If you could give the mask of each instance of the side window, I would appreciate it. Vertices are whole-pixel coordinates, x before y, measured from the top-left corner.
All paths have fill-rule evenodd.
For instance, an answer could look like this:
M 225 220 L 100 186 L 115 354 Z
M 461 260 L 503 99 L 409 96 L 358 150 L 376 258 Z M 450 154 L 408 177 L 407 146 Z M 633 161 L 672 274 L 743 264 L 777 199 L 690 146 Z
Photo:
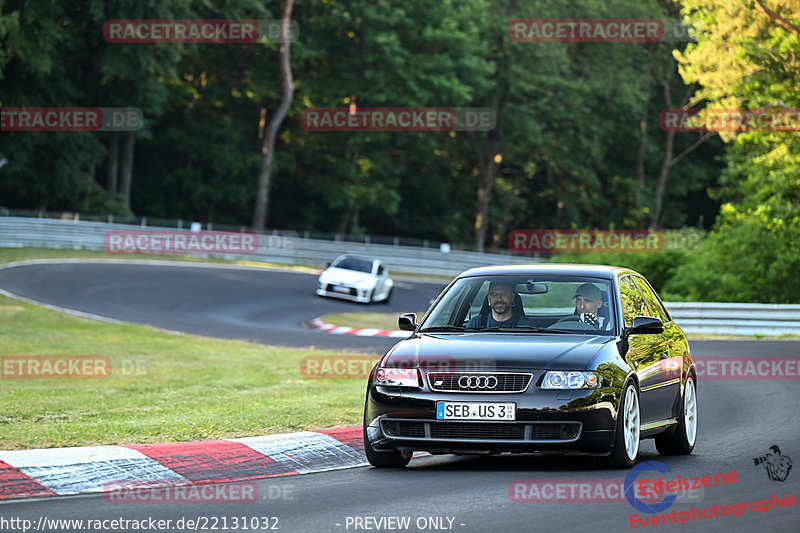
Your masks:
M 620 278 L 620 294 L 622 302 L 622 307 L 623 319 L 626 326 L 632 326 L 634 316 L 647 316 L 649 312 L 643 298 L 631 276 L 627 275 Z
M 636 276 L 635 281 L 646 301 L 654 317 L 661 319 L 665 323 L 670 321 L 671 319 L 669 315 L 652 288 L 644 278 Z

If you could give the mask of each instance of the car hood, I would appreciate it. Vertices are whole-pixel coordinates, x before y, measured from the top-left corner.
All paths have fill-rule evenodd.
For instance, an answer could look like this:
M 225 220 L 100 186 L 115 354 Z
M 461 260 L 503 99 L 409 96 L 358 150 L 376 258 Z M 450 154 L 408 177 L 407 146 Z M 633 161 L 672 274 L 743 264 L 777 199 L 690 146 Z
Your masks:
M 355 284 L 360 281 L 365 280 L 374 280 L 375 278 L 369 273 L 343 269 L 333 267 L 326 270 L 327 273 L 331 276 L 331 280 L 337 283 Z
M 569 369 L 584 369 L 599 350 L 605 345 L 615 341 L 614 337 L 602 336 L 559 334 L 469 333 L 421 334 L 400 342 L 389 352 L 383 366 L 418 367 L 432 369 L 471 369 L 542 369 L 546 370 Z

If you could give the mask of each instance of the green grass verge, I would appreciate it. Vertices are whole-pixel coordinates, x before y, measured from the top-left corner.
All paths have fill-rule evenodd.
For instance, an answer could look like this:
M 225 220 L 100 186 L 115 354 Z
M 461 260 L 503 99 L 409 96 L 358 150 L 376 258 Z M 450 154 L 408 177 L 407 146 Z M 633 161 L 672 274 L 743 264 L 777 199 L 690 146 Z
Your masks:
M 257 435 L 360 424 L 363 406 L 365 379 L 311 379 L 301 376 L 302 357 L 331 355 L 317 350 L 276 347 L 167 332 L 140 325 L 93 322 L 0 296 L 0 356 L 108 356 L 112 365 L 111 376 L 100 379 L 7 379 L 8 372 L 0 365 L 0 449 L 16 449 L 197 440 Z M 105 257 L 113 254 L 59 250 L 25 250 L 1 249 L 0 262 L 57 257 Z

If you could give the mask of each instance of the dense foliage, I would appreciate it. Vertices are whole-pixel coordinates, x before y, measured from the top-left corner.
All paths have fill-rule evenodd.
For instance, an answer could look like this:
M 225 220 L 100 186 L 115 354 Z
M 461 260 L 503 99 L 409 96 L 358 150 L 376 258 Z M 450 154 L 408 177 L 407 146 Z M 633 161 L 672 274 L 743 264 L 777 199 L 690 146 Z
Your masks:
M 579 2 L 488 0 L 418 0 L 395 2 L 310 0 L 294 7 L 300 33 L 291 50 L 296 91 L 290 114 L 280 133 L 269 223 L 277 228 L 403 235 L 458 242 L 473 242 L 480 185 L 488 179 L 484 219 L 486 246 L 503 247 L 506 230 L 516 227 L 633 227 L 651 224 L 654 182 L 663 152 L 663 133 L 657 128 L 664 83 L 682 87 L 672 52 L 674 43 L 516 43 L 508 37 L 508 23 L 516 17 L 649 17 L 669 14 L 654 0 L 632 7 L 624 0 Z M 146 128 L 136 133 L 130 199 L 108 183 L 112 149 L 122 154 L 125 133 L 4 133 L 0 153 L 10 162 L 2 169 L 1 204 L 8 207 L 105 212 L 130 210 L 143 215 L 249 225 L 253 206 L 263 123 L 279 102 L 278 44 L 115 44 L 103 39 L 103 23 L 110 19 L 271 19 L 280 13 L 280 1 L 131 2 L 127 0 L 4 1 L 0 18 L 2 86 L 0 102 L 3 106 L 131 106 L 143 109 Z M 493 107 L 497 113 L 497 129 L 472 136 L 467 132 L 323 133 L 302 130 L 299 113 L 308 107 L 345 107 L 353 103 L 363 107 Z M 716 182 L 718 144 L 711 143 L 674 168 L 665 197 L 665 226 L 711 222 L 717 209 L 704 190 Z M 648 131 L 641 184 L 636 177 L 637 153 L 643 140 L 640 119 L 645 109 Z M 501 159 L 490 176 L 481 175 L 480 158 Z M 677 144 L 689 145 L 694 139 L 686 134 Z
M 282 229 L 403 236 L 464 244 L 478 250 L 503 250 L 511 228 L 714 228 L 701 249 L 658 259 L 636 259 L 647 270 L 658 270 L 659 285 L 676 297 L 706 300 L 800 301 L 800 284 L 786 281 L 798 266 L 797 239 L 800 235 L 800 145 L 796 132 L 727 134 L 706 139 L 699 133 L 669 133 L 658 126 L 663 108 L 685 106 L 758 107 L 779 104 L 797 108 L 799 38 L 755 5 L 765 3 L 789 21 L 797 20 L 798 0 L 746 3 L 721 0 L 580 0 L 408 0 L 401 2 L 366 0 L 310 0 L 295 3 L 292 17 L 301 31 L 290 49 L 295 96 L 276 145 L 267 226 Z M 265 124 L 280 102 L 279 45 L 273 42 L 238 44 L 116 44 L 103 39 L 103 24 L 110 19 L 278 19 L 281 0 L 39 0 L 0 0 L 0 107 L 138 107 L 144 112 L 145 127 L 137 132 L 0 132 L 0 204 L 4 207 L 125 214 L 241 225 L 251 225 Z M 490 107 L 496 111 L 497 127 L 487 132 L 313 132 L 300 126 L 304 108 L 345 107 Z M 655 18 L 678 21 L 681 17 L 697 29 L 696 42 L 518 42 L 509 38 L 508 23 L 517 18 Z

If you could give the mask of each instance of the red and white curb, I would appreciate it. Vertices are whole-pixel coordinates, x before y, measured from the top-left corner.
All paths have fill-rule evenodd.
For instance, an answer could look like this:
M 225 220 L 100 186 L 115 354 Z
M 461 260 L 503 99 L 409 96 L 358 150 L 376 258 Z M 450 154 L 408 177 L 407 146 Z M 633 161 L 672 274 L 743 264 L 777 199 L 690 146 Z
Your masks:
M 326 333 L 342 335 L 346 334 L 349 335 L 364 336 L 387 337 L 404 338 L 410 335 L 409 331 L 397 330 L 363 329 L 342 326 L 338 326 L 324 322 L 319 316 L 307 322 L 310 328 Z
M 104 492 L 114 485 L 128 483 L 145 484 L 149 487 L 250 480 L 275 476 L 283 476 L 363 466 L 368 464 L 363 454 L 361 426 L 221 440 L 115 446 L 101 446 L 10 451 L 0 451 L 0 500 L 32 497 Z

